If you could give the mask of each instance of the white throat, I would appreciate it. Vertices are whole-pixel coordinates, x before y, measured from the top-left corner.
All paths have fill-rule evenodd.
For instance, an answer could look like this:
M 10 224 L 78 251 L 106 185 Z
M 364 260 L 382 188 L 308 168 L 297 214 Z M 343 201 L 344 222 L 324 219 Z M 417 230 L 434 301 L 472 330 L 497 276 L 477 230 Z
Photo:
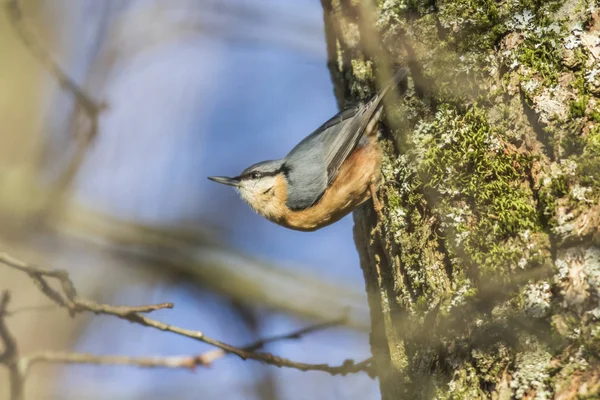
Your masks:
M 256 211 L 264 215 L 263 209 L 268 205 L 266 203 L 271 196 L 268 192 L 272 191 L 276 181 L 276 176 L 261 177 L 260 179 L 243 181 L 236 189 L 240 195 L 240 197 L 250 205 Z

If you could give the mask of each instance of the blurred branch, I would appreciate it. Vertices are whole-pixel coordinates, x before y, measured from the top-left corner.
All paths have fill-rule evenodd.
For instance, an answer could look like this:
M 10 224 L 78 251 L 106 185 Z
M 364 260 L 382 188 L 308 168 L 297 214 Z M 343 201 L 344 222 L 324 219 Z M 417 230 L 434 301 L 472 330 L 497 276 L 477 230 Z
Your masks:
M 26 372 L 32 365 L 38 363 L 82 364 L 97 365 L 110 365 L 133 366 L 144 368 L 158 368 L 193 369 L 198 365 L 206 365 L 201 356 L 180 356 L 158 357 L 132 357 L 116 355 L 97 355 L 82 353 L 68 353 L 45 351 L 22 357 L 20 362 Z
M 172 333 L 206 343 L 222 350 L 223 354 L 228 353 L 236 355 L 242 359 L 251 359 L 279 367 L 287 367 L 307 371 L 322 371 L 334 375 L 343 375 L 367 370 L 370 365 L 370 359 L 357 363 L 352 360 L 346 360 L 341 366 L 331 366 L 327 364 L 313 364 L 297 362 L 265 352 L 255 352 L 254 350 L 262 346 L 267 342 L 263 341 L 245 348 L 236 347 L 207 336 L 202 332 L 187 329 L 167 324 L 143 315 L 145 313 L 165 308 L 173 307 L 172 303 L 134 307 L 106 305 L 78 297 L 74 286 L 67 272 L 63 270 L 49 270 L 28 264 L 5 254 L 0 254 L 0 262 L 8 266 L 26 273 L 32 278 L 44 294 L 60 306 L 68 309 L 71 315 L 81 312 L 109 315 L 140 325 Z M 61 292 L 52 288 L 47 279 L 55 279 L 60 283 Z M 307 330 L 281 337 L 286 338 L 296 337 Z M 217 354 L 212 354 L 213 359 L 219 358 Z
M 18 0 L 7 0 L 6 7 L 10 22 L 19 38 L 32 54 L 57 80 L 64 89 L 72 92 L 80 106 L 84 109 L 89 116 L 96 118 L 102 107 L 89 97 L 62 69 L 53 59 L 49 52 L 43 47 L 39 43 L 38 39 L 32 31 L 28 27 Z
M 0 353 L 0 364 L 5 364 L 9 372 L 10 400 L 21 400 L 23 397 L 24 375 L 19 367 L 18 358 L 18 351 L 15 339 L 12 335 L 5 323 L 5 318 L 7 314 L 7 310 L 10 299 L 10 295 L 8 291 L 3 291 L 0 301 L 0 342 L 3 343 L 4 349 L 3 353 Z
M 76 101 L 76 105 L 82 109 L 89 119 L 89 128 L 85 135 L 78 135 L 77 149 L 57 184 L 57 194 L 60 195 L 63 191 L 69 187 L 79 168 L 84 158 L 85 153 L 96 136 L 98 132 L 98 123 L 99 115 L 106 107 L 105 103 L 99 104 L 88 95 L 54 60 L 52 56 L 40 43 L 33 31 L 29 28 L 18 0 L 8 0 L 6 4 L 6 8 L 9 20 L 16 34 L 20 38 L 24 45 L 31 53 L 56 79 L 62 88 L 73 94 Z M 51 199 L 50 206 L 54 205 L 56 199 Z
M 59 308 L 54 305 L 42 305 L 38 306 L 30 306 L 20 307 L 16 309 L 11 310 L 7 310 L 4 312 L 4 316 L 7 317 L 11 317 L 15 315 L 27 312 L 38 311 L 58 310 Z
M 364 293 L 357 289 L 343 285 L 339 282 L 329 282 L 300 268 L 283 268 L 260 259 L 256 259 L 219 243 L 214 237 L 214 233 L 207 230 L 189 232 L 184 230 L 146 225 L 123 220 L 85 208 L 72 201 L 55 225 L 59 234 L 64 238 L 88 244 L 103 252 L 119 253 L 127 258 L 129 265 L 136 261 L 145 268 L 153 266 L 161 273 L 180 274 L 236 299 L 258 303 L 306 317 L 332 321 L 342 314 L 348 315 L 345 325 L 367 332 L 369 326 L 369 316 Z
M 288 11 L 288 7 L 281 7 L 274 3 L 267 8 L 255 3 L 244 4 L 240 2 L 230 3 L 220 2 L 205 2 L 199 7 L 190 7 L 184 15 L 172 12 L 174 8 L 167 2 L 148 2 L 137 4 L 121 14 L 113 25 L 112 34 L 118 43 L 118 51 L 127 56 L 149 50 L 155 50 L 158 46 L 169 45 L 173 42 L 201 36 L 211 39 L 224 40 L 233 44 L 273 46 L 304 53 L 312 58 L 322 59 L 323 53 L 319 19 L 304 16 L 303 13 Z M 160 17 L 161 24 L 154 23 Z

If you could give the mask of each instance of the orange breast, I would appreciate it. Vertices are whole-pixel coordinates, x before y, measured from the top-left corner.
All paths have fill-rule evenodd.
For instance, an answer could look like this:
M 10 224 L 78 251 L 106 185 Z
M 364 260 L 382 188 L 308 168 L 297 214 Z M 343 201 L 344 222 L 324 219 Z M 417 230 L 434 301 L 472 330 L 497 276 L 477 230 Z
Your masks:
M 292 229 L 304 231 L 312 231 L 336 222 L 370 197 L 369 187 L 371 183 L 377 183 L 379 179 L 381 163 L 381 150 L 377 138 L 373 136 L 368 137 L 369 141 L 366 145 L 357 148 L 342 165 L 335 180 L 316 205 L 304 210 L 283 212 L 273 216 L 272 221 Z M 285 183 L 278 188 L 282 191 L 285 187 Z

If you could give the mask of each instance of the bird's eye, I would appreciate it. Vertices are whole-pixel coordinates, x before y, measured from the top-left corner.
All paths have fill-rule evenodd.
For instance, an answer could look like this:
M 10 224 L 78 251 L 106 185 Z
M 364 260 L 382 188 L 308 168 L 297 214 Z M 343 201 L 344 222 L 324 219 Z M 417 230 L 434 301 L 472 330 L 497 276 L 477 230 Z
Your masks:
M 251 179 L 258 179 L 260 177 L 260 173 L 255 171 L 250 174 Z

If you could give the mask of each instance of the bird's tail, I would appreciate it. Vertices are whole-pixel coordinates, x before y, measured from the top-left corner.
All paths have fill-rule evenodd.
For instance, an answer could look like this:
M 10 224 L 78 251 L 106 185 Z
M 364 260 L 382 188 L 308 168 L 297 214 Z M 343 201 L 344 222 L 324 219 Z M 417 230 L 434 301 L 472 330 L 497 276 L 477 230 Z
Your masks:
M 386 83 L 382 89 L 376 94 L 380 99 L 384 97 L 390 89 L 394 88 L 401 82 L 405 80 L 409 72 L 409 68 L 404 67 L 396 71 L 393 76 L 388 83 Z
M 367 136 L 378 132 L 375 128 L 383 111 L 383 99 L 390 89 L 394 88 L 407 77 L 409 71 L 408 68 L 402 68 L 395 72 L 393 77 L 385 86 L 370 99 L 365 106 L 364 110 L 368 110 L 361 114 L 363 120 L 360 132 L 368 134 Z

